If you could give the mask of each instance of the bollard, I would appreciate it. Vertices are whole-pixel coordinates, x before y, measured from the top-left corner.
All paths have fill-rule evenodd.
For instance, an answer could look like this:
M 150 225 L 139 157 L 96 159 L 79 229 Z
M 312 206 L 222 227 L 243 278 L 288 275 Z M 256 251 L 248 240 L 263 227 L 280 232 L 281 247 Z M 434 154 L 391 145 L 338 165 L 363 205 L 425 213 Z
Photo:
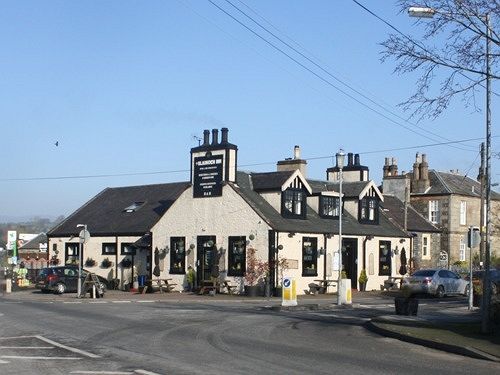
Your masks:
M 12 280 L 9 278 L 7 278 L 6 281 L 6 293 L 9 294 L 12 292 Z

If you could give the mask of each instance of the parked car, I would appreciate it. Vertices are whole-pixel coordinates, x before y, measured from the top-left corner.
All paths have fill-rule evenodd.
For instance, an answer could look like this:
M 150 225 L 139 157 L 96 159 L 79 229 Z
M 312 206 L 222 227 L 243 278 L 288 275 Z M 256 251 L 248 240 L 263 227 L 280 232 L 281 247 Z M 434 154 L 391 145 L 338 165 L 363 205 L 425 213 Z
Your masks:
M 36 288 L 37 288 L 46 293 L 53 292 L 57 294 L 61 294 L 67 292 L 77 292 L 78 286 L 78 266 L 58 266 L 56 267 L 45 268 L 41 269 L 36 279 Z M 104 277 L 97 276 L 103 294 L 107 288 L 107 281 Z M 89 271 L 82 269 L 82 273 L 81 278 L 83 283 Z
M 403 280 L 403 288 L 411 294 L 420 294 L 420 293 L 433 295 L 439 298 L 441 298 L 447 295 L 455 294 L 468 295 L 469 291 L 469 286 L 468 282 L 460 277 L 457 273 L 443 269 L 423 269 L 415 272 L 410 276 Z
M 491 284 L 491 291 L 492 295 L 495 295 L 499 293 L 500 289 L 500 270 L 496 269 L 490 269 L 489 275 Z M 482 289 L 482 281 L 484 277 L 484 270 L 480 270 L 478 271 L 473 271 L 472 278 L 473 284 L 476 286 L 480 284 Z M 466 280 L 469 280 L 469 276 L 466 276 Z

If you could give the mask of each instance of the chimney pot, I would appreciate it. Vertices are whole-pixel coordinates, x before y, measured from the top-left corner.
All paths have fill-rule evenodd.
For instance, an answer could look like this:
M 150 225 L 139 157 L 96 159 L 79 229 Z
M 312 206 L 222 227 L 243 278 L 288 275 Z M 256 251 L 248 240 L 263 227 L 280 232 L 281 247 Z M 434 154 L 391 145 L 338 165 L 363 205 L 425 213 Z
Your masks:
M 218 143 L 218 129 L 212 129 L 212 145 L 217 145 Z
M 228 128 L 225 127 L 221 129 L 221 143 L 223 144 L 227 144 L 228 142 Z
M 347 166 L 352 166 L 353 164 L 353 153 L 348 153 L 348 162 Z
M 360 164 L 360 156 L 359 154 L 355 154 L 354 159 L 354 164 L 355 166 L 359 166 Z
M 296 145 L 295 144 L 294 151 L 294 159 L 300 159 L 301 157 L 300 146 Z
M 210 131 L 208 130 L 204 130 L 204 139 L 203 144 L 204 146 L 209 145 L 209 143 Z
M 387 157 L 385 159 L 385 166 L 389 166 L 390 164 L 390 162 L 391 158 Z

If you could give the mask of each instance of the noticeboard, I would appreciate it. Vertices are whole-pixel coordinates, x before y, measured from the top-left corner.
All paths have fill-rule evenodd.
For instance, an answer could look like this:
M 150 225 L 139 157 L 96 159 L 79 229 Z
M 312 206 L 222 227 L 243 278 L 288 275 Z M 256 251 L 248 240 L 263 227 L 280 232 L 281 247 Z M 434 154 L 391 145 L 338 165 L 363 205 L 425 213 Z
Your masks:
M 211 197 L 222 196 L 223 166 L 223 155 L 213 155 L 215 156 L 196 157 L 194 160 L 193 197 L 196 198 Z

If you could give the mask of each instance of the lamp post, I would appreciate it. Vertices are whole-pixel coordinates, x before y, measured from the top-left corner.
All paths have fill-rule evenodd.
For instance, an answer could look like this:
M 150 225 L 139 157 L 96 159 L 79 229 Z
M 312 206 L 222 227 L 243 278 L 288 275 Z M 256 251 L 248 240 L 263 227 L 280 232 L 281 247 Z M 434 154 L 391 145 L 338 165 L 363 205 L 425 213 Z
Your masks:
M 338 280 L 337 287 L 337 306 L 342 304 L 341 294 L 342 266 L 342 188 L 343 176 L 342 172 L 344 164 L 345 154 L 341 148 L 337 154 L 336 152 L 336 163 L 339 170 L 339 245 L 338 249 L 339 257 L 338 256 L 339 262 Z
M 78 275 L 77 294 L 77 298 L 81 298 L 82 286 L 81 280 L 82 268 L 82 252 L 83 244 L 89 239 L 90 235 L 87 229 L 87 225 L 85 224 L 79 224 L 75 227 L 79 228 L 83 228 L 83 229 L 79 234 L 79 242 L 78 263 Z
M 491 111 L 490 107 L 491 101 L 491 57 L 490 50 L 491 30 L 490 15 L 488 13 L 476 16 L 483 19 L 486 27 L 486 44 L 485 48 L 486 82 L 486 166 L 485 175 L 486 179 L 485 184 L 486 215 L 485 230 L 485 246 L 484 263 L 485 271 L 483 281 L 483 297 L 481 305 L 482 313 L 482 332 L 486 333 L 490 331 L 490 321 L 489 317 L 490 295 L 491 295 L 489 270 L 490 266 L 491 224 Z M 431 18 L 438 13 L 445 14 L 435 9 L 426 7 L 411 7 L 407 10 L 410 17 Z

